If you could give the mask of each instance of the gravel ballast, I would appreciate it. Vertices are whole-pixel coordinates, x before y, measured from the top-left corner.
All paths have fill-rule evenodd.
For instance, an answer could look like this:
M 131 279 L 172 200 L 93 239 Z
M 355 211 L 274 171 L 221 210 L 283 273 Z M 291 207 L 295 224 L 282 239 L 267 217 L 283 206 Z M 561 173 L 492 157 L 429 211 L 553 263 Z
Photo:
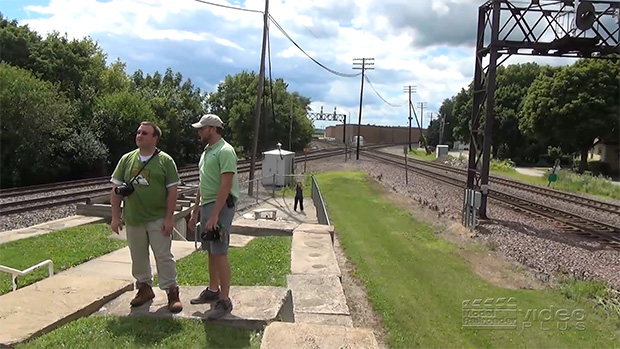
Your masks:
M 599 279 L 620 290 L 620 251 L 604 249 L 595 240 L 563 232 L 545 220 L 528 214 L 517 212 L 491 199 L 489 206 L 490 221 L 482 222 L 476 230 L 476 239 L 487 243 L 513 261 L 526 265 L 538 273 L 541 279 L 549 278 L 553 275 L 560 272 L 580 277 Z M 405 186 L 405 170 L 398 167 L 362 157 L 360 161 L 356 161 L 354 153 L 351 161 L 344 162 L 341 156 L 307 162 L 307 172 L 317 172 L 345 170 L 361 170 L 368 173 L 388 188 L 398 193 L 409 196 L 422 205 L 437 212 L 438 217 L 461 222 L 462 190 L 433 180 L 429 178 L 409 172 L 409 185 Z M 11 230 L 75 214 L 75 204 L 26 214 L 19 214 L 2 217 L 2 230 Z M 247 174 L 240 174 L 239 179 L 240 183 L 247 182 Z M 298 170 L 304 167 L 302 163 L 297 165 Z M 247 186 L 242 185 L 241 191 L 247 190 Z M 261 175 L 259 170 L 256 177 Z

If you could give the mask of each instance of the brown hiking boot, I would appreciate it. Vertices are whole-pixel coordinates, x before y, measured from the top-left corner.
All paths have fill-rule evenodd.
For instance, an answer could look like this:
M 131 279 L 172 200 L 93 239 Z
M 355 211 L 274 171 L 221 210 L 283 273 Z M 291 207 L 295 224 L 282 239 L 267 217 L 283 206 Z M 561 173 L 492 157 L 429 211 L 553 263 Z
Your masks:
M 183 307 L 179 297 L 179 287 L 177 286 L 173 286 L 169 288 L 168 297 L 168 305 L 169 311 L 173 313 L 177 313 L 183 310 Z
M 140 306 L 153 299 L 155 296 L 151 286 L 145 283 L 137 282 L 136 285 L 138 291 L 135 297 L 130 302 L 131 306 Z

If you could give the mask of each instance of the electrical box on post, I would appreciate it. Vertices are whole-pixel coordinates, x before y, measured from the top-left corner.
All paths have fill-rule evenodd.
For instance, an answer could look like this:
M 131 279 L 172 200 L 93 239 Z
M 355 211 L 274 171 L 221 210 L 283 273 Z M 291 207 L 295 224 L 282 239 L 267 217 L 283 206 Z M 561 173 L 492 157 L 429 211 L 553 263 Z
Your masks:
M 293 152 L 280 149 L 277 149 L 263 152 L 262 171 L 263 178 L 262 181 L 263 185 L 267 185 L 271 186 L 273 185 L 281 187 L 285 186 L 294 181 L 294 169 L 295 153 Z

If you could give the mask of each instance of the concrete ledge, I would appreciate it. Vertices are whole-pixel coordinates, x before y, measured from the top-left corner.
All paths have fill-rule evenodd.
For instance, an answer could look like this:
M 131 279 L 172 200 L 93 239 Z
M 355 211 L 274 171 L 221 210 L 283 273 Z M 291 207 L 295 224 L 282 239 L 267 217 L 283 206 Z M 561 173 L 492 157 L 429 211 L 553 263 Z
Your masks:
M 265 286 L 231 286 L 230 297 L 233 303 L 233 312 L 220 319 L 214 321 L 231 326 L 262 330 L 270 322 L 275 321 L 282 307 L 288 298 L 289 292 L 286 288 Z M 156 295 L 154 300 L 139 307 L 130 307 L 129 302 L 134 296 L 134 292 L 127 292 L 104 306 L 96 315 L 170 317 L 206 320 L 214 304 L 206 304 L 194 305 L 190 304 L 190 299 L 198 296 L 207 286 L 180 286 L 180 297 L 184 308 L 182 312 L 175 314 L 170 313 L 167 308 L 167 296 L 164 290 L 153 288 Z
M 299 313 L 328 314 L 350 315 L 340 280 L 337 276 L 298 275 L 288 275 L 287 280 L 288 286 L 291 291 L 292 295 L 294 316 L 297 317 Z
M 50 331 L 58 327 L 81 317 L 90 315 L 107 302 L 122 293 L 133 288 L 133 283 L 125 280 L 111 280 L 104 277 L 84 275 L 78 278 L 62 274 L 62 273 L 10 293 L 0 296 L 0 345 L 13 345 Z
M 105 222 L 105 219 L 98 217 L 92 217 L 80 215 L 76 215 L 67 217 L 29 227 L 10 231 L 0 232 L 0 244 L 12 241 L 50 233 L 50 232 L 88 224 Z
M 351 328 L 340 326 L 333 326 L 309 324 L 274 322 L 269 325 L 265 330 L 261 344 L 261 349 L 290 348 L 379 348 L 376 339 L 372 331 L 368 329 Z
M 106 277 L 112 280 L 120 280 L 133 281 L 131 266 L 131 258 L 128 246 L 123 248 L 107 254 L 64 271 L 60 274 L 73 276 L 78 278 L 83 276 L 96 275 L 102 277 Z M 193 242 L 177 241 L 173 241 L 171 250 L 176 261 L 187 256 L 195 251 Z M 157 272 L 156 265 L 153 253 L 149 250 L 151 269 L 154 276 Z
M 323 234 L 328 234 L 333 235 L 335 228 L 333 225 L 311 224 L 312 223 L 302 223 L 295 229 L 301 231 L 308 233 Z
M 231 234 L 230 237 L 230 247 L 232 247 L 239 248 L 244 247 L 250 242 L 256 238 L 255 236 L 242 235 L 236 234 Z
M 335 255 L 330 237 L 328 234 L 318 234 L 302 232 L 296 229 L 293 234 L 291 254 L 291 274 L 298 274 L 324 275 L 333 275 L 341 278 L 341 273 Z
M 302 223 L 294 230 L 297 231 L 314 234 L 326 234 L 330 236 L 332 245 L 334 241 L 334 237 L 335 227 L 332 225 L 312 224 L 306 223 Z
M 291 236 L 294 229 L 300 224 L 294 222 L 278 221 L 256 220 L 247 219 L 243 218 L 239 218 L 234 221 L 231 228 L 231 233 L 243 235 L 258 236 Z
M 295 323 L 317 324 L 324 325 L 329 325 L 349 327 L 352 329 L 353 325 L 351 316 L 347 315 L 323 314 L 299 313 L 295 317 Z

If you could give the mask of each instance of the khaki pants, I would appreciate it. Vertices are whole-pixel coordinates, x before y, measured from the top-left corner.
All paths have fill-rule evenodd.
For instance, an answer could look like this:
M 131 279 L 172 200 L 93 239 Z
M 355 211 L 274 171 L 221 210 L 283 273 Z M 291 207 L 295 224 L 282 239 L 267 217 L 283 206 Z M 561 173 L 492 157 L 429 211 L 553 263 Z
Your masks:
M 159 278 L 159 285 L 160 289 L 165 290 L 177 285 L 176 277 L 177 273 L 175 261 L 171 251 L 172 236 L 164 236 L 161 230 L 163 219 L 159 219 L 142 225 L 134 226 L 127 226 L 127 240 L 129 247 L 132 260 L 132 274 L 135 279 L 140 282 L 152 285 L 152 275 L 149 254 L 149 245 L 150 245 L 154 255 Z

